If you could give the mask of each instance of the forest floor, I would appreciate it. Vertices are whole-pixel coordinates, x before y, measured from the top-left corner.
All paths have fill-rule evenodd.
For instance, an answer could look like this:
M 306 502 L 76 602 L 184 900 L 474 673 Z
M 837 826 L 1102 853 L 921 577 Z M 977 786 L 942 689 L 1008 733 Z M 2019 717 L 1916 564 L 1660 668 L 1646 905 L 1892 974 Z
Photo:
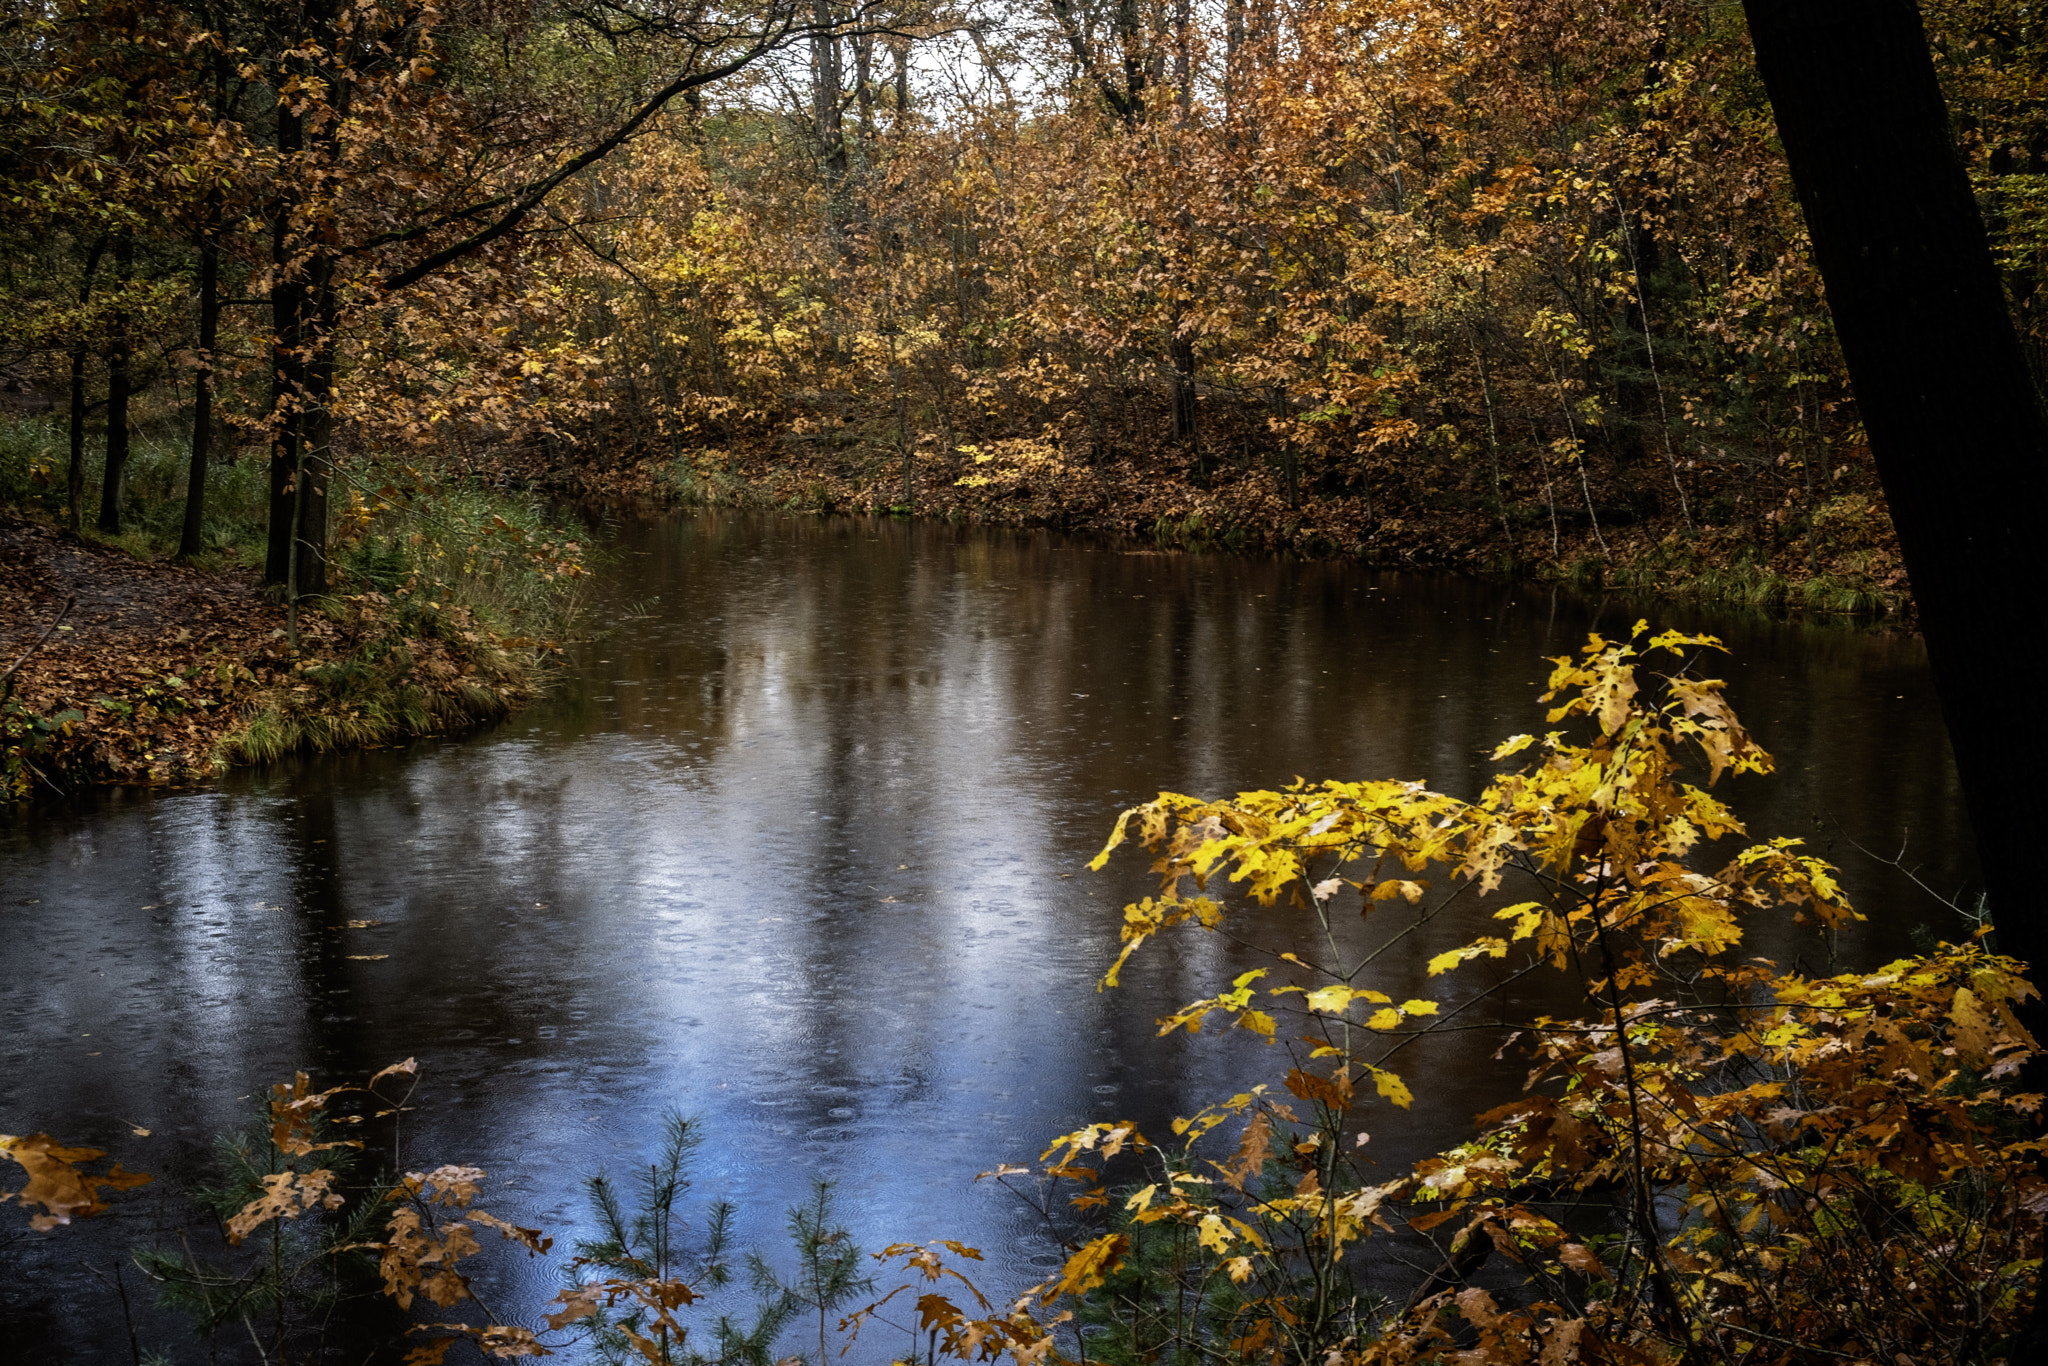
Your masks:
M 263 593 L 252 570 L 202 570 L 167 561 L 147 561 L 43 523 L 0 511 L 0 716 L 0 783 L 9 797 L 54 793 L 88 782 L 173 782 L 212 774 L 226 764 L 306 747 L 372 744 L 502 716 L 530 694 L 533 651 L 505 650 L 462 611 L 403 607 L 378 593 L 332 599 L 298 617 L 299 649 L 290 649 L 286 607 Z

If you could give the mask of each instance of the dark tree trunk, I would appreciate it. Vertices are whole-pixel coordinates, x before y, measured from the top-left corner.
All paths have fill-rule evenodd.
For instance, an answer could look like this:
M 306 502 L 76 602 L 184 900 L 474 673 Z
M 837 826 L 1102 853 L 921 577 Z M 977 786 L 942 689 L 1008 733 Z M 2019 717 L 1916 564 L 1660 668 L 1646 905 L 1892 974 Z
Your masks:
M 860 112 L 860 136 L 864 155 L 863 170 L 871 168 L 873 160 L 873 144 L 876 136 L 875 95 L 872 68 L 874 37 L 870 34 L 852 39 L 855 58 L 855 90 L 857 106 Z
M 271 376 L 270 415 L 271 449 L 265 579 L 267 584 L 288 585 L 292 577 L 296 476 L 301 460 L 306 290 L 298 271 L 292 202 L 288 191 L 273 208 L 271 305 L 273 336 L 270 348 Z M 276 114 L 276 144 L 281 160 L 289 166 L 303 148 L 303 120 L 282 103 Z
M 89 352 L 88 340 L 82 331 L 73 341 L 70 358 L 69 427 L 69 455 L 67 471 L 67 526 L 74 534 L 82 530 L 82 514 L 86 403 L 86 369 Z M 81 314 L 90 300 L 94 276 L 108 239 L 103 236 L 95 240 L 90 249 L 79 291 Z
M 203 549 L 202 536 L 210 441 L 213 422 L 214 366 L 220 314 L 219 279 L 220 254 L 216 236 L 220 199 L 217 191 L 209 197 L 199 242 L 198 359 L 187 487 L 179 555 L 190 559 Z
M 814 34 L 811 41 L 815 68 L 814 119 L 830 212 L 836 225 L 842 207 L 839 201 L 848 172 L 848 155 L 844 136 L 841 103 L 843 84 L 839 39 L 828 28 L 836 19 L 830 0 L 814 0 L 813 22 L 825 31 Z
M 1193 339 L 1176 332 L 1168 344 L 1172 367 L 1171 420 L 1173 440 L 1190 448 L 1194 476 L 1199 480 L 1206 478 L 1209 472 L 1207 458 L 1200 439 L 1195 381 L 1195 355 Z
M 113 333 L 108 352 L 108 390 L 105 452 L 98 529 L 107 535 L 118 535 L 121 531 L 121 509 L 130 444 L 129 403 L 131 395 L 132 317 L 124 306 L 112 318 Z M 134 274 L 134 240 L 132 234 L 123 233 L 114 243 L 118 288 L 126 288 Z
M 295 281 L 284 280 L 272 285 L 271 300 L 276 338 L 271 348 L 272 382 L 270 401 L 271 449 L 265 582 L 282 586 L 291 578 L 295 486 L 294 480 L 301 460 L 304 363 L 299 349 L 304 335 L 304 286 Z
M 2048 723 L 2031 700 L 2030 623 L 2038 622 L 2039 518 L 2048 501 L 2048 426 L 2011 322 L 1972 189 L 1953 144 L 1918 10 L 1911 0 L 1745 0 L 1760 73 L 1770 96 L 1847 365 L 1906 559 L 2003 949 L 2038 966 L 2048 962 L 2048 926 L 2030 908 L 2033 844 L 2048 819 L 2048 792 L 2037 772 Z
M 2039 619 L 2037 521 L 2048 501 L 2048 424 L 2010 316 L 1969 180 L 1957 154 L 1918 10 L 1912 0 L 1744 0 L 1760 72 L 1772 102 L 1853 386 L 1905 559 L 1978 848 L 2000 949 L 2038 968 L 2048 961 L 2048 927 L 2033 903 L 2034 843 L 2048 818 L 2048 791 L 2037 772 L 2048 724 L 2032 697 L 2029 640 Z M 2048 1325 L 2037 1280 L 2035 1304 L 2012 1360 L 2048 1358 Z M 2042 1038 L 2048 1015 L 2039 996 L 2022 1005 L 2022 1019 Z M 2037 1057 L 2025 1082 L 2038 1090 L 2048 1067 Z
M 332 257 L 323 253 L 314 261 L 314 280 L 311 290 L 305 404 L 301 424 L 301 465 L 297 480 L 297 531 L 291 588 L 297 599 L 324 595 L 328 588 L 326 531 L 330 480 L 333 470 L 333 395 L 335 376 L 335 348 L 336 300 L 332 282 Z

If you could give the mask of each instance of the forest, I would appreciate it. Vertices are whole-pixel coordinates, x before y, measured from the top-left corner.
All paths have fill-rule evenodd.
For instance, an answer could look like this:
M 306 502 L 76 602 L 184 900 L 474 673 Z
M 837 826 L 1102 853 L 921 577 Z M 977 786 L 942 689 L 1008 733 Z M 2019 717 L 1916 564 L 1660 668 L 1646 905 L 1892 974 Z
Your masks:
M 1709 3 L 1061 3 L 1000 7 L 367 5 L 22 7 L 8 23 L 5 388 L 29 427 L 10 436 L 9 485 L 109 534 L 140 523 L 188 556 L 261 542 L 270 581 L 294 578 L 281 497 L 305 461 L 301 581 L 311 591 L 422 466 L 547 487 L 1043 523 L 1407 563 L 1510 570 L 1842 612 L 1905 607 L 1905 578 L 1739 10 Z M 2042 356 L 2037 20 L 2022 3 L 1922 6 L 1954 125 L 2030 358 Z M 248 460 L 271 468 L 234 496 L 209 486 Z M 130 470 L 137 439 L 163 453 Z
M 2032 864 L 2042 718 L 2026 699 L 2032 512 L 2048 468 L 2048 29 L 2028 0 L 937 0 L 8 0 L 0 22 L 0 908 L 24 997 L 0 1090 L 0 1325 L 53 1359 L 445 1362 L 550 1356 L 671 1366 L 1009 1362 L 1016 1366 L 2021 1362 L 2048 1341 L 2038 1284 L 2048 1225 Z M 883 950 L 835 939 L 860 907 Z

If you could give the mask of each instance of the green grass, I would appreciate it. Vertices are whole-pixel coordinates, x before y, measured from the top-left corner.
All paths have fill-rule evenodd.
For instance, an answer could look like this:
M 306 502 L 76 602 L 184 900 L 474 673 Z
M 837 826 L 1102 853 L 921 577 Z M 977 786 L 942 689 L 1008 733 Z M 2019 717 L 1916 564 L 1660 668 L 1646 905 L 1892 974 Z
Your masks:
M 370 638 L 345 657 L 302 662 L 294 672 L 306 690 L 279 686 L 262 695 L 241 725 L 220 740 L 213 757 L 223 763 L 266 763 L 304 749 L 316 752 L 388 744 L 427 734 L 460 730 L 502 718 L 531 693 L 536 656 L 531 650 L 502 648 L 497 638 L 470 630 L 465 609 L 434 609 L 423 600 L 396 602 L 354 603 L 355 635 Z
M 174 555 L 181 540 L 189 459 L 189 433 L 178 430 L 174 420 L 144 420 L 135 425 L 123 488 L 121 533 L 110 537 L 96 530 L 105 462 L 103 432 L 89 432 L 85 449 L 81 512 L 83 535 L 146 560 Z M 261 563 L 268 498 L 266 463 L 245 450 L 230 462 L 217 451 L 208 471 L 206 515 L 202 523 L 202 563 L 212 567 Z M 38 513 L 60 524 L 66 519 L 67 425 L 61 417 L 0 420 L 0 505 Z
M 539 495 L 487 487 L 477 480 L 459 479 L 429 484 L 405 506 L 379 513 L 353 542 L 335 549 L 337 592 L 379 592 L 416 605 L 431 601 L 467 608 L 485 628 L 509 636 L 560 638 L 571 632 L 584 600 L 588 565 L 595 559 L 588 532 L 568 522 Z

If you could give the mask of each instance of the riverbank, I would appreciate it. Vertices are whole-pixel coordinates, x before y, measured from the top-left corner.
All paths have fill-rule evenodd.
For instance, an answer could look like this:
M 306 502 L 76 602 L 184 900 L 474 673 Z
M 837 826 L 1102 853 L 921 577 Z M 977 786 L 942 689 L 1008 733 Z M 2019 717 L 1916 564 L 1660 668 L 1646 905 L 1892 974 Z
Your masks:
M 1168 549 L 1276 552 L 1352 560 L 1377 568 L 1437 569 L 1629 592 L 1651 598 L 1769 610 L 1883 617 L 1909 627 L 1915 615 L 1908 578 L 1882 494 L 1861 472 L 1846 471 L 1826 497 L 1714 501 L 1675 517 L 1649 501 L 1585 504 L 1575 483 L 1559 480 L 1542 503 L 1503 504 L 1456 480 L 1391 480 L 1373 496 L 1290 490 L 1269 463 L 1224 464 L 1198 485 L 1177 451 L 1122 455 L 1099 462 L 1041 441 L 999 441 L 943 453 L 934 440 L 920 442 L 906 482 L 900 453 L 866 440 L 760 443 L 619 461 L 606 467 L 552 467 L 543 452 L 506 453 L 492 463 L 510 477 L 591 498 L 652 498 L 684 504 L 824 513 L 894 513 L 989 525 L 1033 526 L 1147 541 Z
M 243 568 L 203 569 L 151 559 L 10 513 L 0 513 L 0 669 L 12 670 L 0 688 L 0 792 L 16 800 L 97 783 L 164 783 L 204 778 L 231 764 L 271 759 L 293 751 L 390 743 L 496 720 L 532 696 L 548 644 L 492 631 L 464 604 L 373 590 L 336 596 L 299 613 L 297 649 L 292 646 L 286 607 L 263 594 L 256 573 Z

